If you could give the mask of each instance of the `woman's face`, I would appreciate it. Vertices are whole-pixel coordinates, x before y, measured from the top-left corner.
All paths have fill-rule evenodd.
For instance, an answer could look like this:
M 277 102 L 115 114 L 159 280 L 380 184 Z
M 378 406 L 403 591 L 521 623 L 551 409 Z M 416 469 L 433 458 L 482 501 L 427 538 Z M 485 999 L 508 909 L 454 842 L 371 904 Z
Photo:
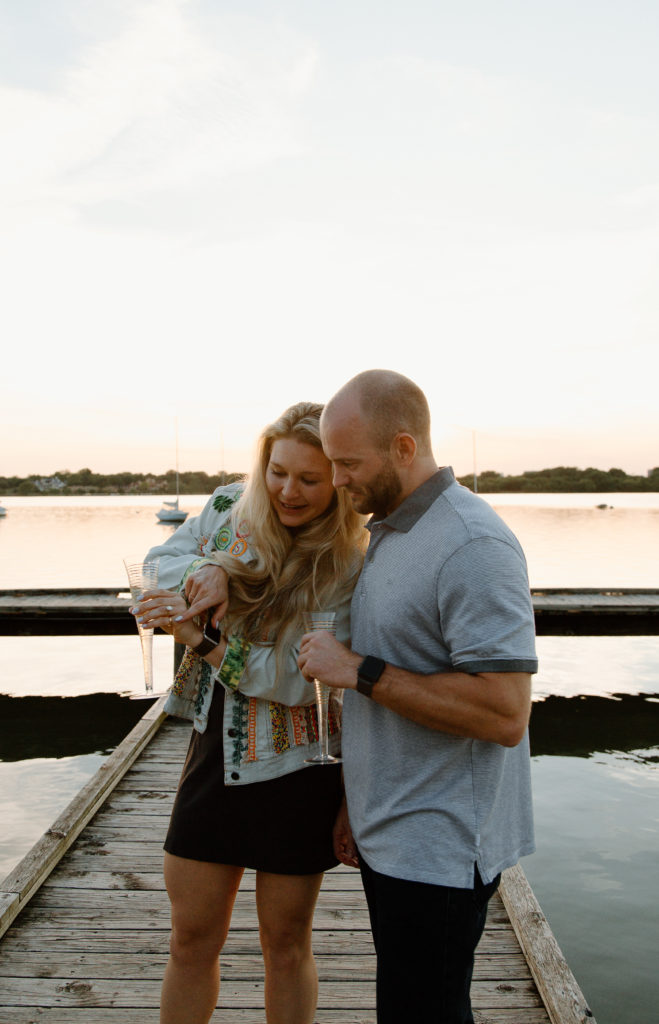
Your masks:
M 274 509 L 282 525 L 289 527 L 298 527 L 310 522 L 326 511 L 334 495 L 331 465 L 320 448 L 290 438 L 276 440 L 273 444 L 266 472 L 266 486 Z

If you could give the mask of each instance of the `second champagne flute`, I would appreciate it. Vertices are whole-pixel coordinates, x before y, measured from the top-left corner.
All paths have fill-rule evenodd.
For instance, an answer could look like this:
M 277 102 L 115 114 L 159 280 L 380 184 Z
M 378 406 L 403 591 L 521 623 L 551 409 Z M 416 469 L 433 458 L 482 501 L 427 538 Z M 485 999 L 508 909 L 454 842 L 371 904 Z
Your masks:
M 124 559 L 130 589 L 134 604 L 137 605 L 143 593 L 157 588 L 158 582 L 158 562 L 132 562 Z M 145 628 L 136 622 L 142 649 L 146 693 L 153 693 L 153 665 L 152 660 L 153 638 L 154 632 L 153 628 Z
M 316 692 L 316 703 L 320 752 L 313 757 L 305 759 L 306 763 L 317 765 L 335 764 L 341 763 L 342 759 L 329 753 L 329 747 L 328 709 L 330 692 L 329 687 L 315 679 L 314 684 Z M 326 631 L 335 636 L 336 630 L 336 612 L 317 611 L 305 613 L 305 628 L 306 632 Z

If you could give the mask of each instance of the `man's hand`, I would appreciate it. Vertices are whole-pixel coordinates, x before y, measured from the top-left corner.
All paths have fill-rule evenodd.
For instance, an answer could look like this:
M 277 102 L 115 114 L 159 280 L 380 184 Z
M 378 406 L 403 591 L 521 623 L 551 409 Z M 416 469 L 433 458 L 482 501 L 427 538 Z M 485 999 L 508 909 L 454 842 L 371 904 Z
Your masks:
M 333 847 L 336 858 L 342 863 L 348 866 L 359 867 L 356 844 L 355 844 L 349 820 L 346 802 L 344 798 L 336 819 L 333 830 Z
M 225 570 L 218 565 L 208 565 L 200 568 L 187 579 L 185 586 L 185 595 L 189 605 L 188 609 L 176 621 L 184 622 L 189 620 L 210 608 L 214 609 L 211 618 L 212 625 L 217 627 L 227 611 L 229 599 L 229 577 Z
M 307 681 L 311 682 L 316 679 L 331 687 L 340 688 L 356 688 L 357 678 L 357 669 L 363 659 L 349 650 L 327 631 L 316 631 L 304 635 L 301 642 L 298 663 L 300 670 Z

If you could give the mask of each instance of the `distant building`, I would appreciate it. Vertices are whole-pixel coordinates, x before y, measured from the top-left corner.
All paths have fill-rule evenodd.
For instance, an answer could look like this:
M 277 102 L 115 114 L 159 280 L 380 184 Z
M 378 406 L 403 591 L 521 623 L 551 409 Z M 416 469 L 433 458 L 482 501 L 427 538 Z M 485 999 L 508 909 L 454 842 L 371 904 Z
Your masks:
M 41 492 L 56 490 L 60 490 L 67 485 L 57 476 L 47 478 L 41 478 L 34 481 L 35 487 Z

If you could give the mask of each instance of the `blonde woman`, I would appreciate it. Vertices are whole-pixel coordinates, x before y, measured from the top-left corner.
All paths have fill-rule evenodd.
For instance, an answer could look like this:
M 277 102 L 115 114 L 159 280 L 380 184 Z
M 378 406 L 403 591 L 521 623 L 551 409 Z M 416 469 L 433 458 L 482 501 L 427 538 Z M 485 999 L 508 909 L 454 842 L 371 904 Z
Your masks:
M 313 689 L 300 675 L 297 660 L 305 610 L 333 609 L 337 616 L 337 637 L 349 640 L 349 599 L 361 565 L 365 531 L 347 496 L 333 488 L 331 465 L 322 452 L 319 435 L 320 405 L 300 402 L 261 434 L 257 463 L 247 484 L 217 489 L 199 518 L 184 525 L 167 543 L 148 554 L 160 558 L 160 579 L 170 588 L 175 577 L 180 589 L 156 590 L 134 610 L 144 625 L 161 626 L 187 647 L 167 708 L 194 720 L 194 728 L 165 843 L 165 879 L 172 907 L 172 937 L 161 1002 L 161 1024 L 207 1024 L 214 1010 L 219 990 L 219 956 L 229 929 L 234 900 L 245 867 L 256 869 L 256 902 L 265 967 L 265 995 L 267 1024 L 313 1024 L 317 998 L 317 976 L 311 948 L 311 921 L 324 870 L 337 864 L 332 848 L 332 828 L 342 795 L 340 767 L 309 768 L 304 761 L 318 749 Z M 216 609 L 203 629 L 190 616 L 185 588 L 197 612 L 201 603 Z M 329 717 L 332 749 L 339 749 L 340 706 L 332 701 Z M 211 624 L 222 613 L 221 633 Z M 228 611 L 223 581 L 229 579 Z

